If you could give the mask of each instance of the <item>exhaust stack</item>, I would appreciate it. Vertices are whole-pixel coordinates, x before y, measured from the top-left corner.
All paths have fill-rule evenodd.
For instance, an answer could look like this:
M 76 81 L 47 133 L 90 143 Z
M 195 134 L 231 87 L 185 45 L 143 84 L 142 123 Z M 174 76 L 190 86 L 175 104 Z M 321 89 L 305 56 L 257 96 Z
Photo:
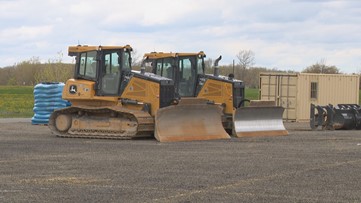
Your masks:
M 217 77 L 219 76 L 219 69 L 218 64 L 219 62 L 222 58 L 221 54 L 215 61 L 214 64 L 214 76 Z

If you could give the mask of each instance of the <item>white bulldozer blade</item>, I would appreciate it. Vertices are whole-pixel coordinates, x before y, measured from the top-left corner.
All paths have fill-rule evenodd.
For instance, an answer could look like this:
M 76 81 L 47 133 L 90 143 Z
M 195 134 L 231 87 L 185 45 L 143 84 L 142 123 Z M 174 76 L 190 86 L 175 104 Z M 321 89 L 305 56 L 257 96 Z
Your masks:
M 182 98 L 179 104 L 159 109 L 155 117 L 155 137 L 158 141 L 163 142 L 189 141 L 198 140 L 230 139 L 230 137 L 224 129 L 222 123 L 222 109 L 220 106 L 212 104 L 207 104 L 206 100 L 202 100 L 194 98 Z
M 288 135 L 288 131 L 285 129 L 282 118 L 283 113 L 284 109 L 283 107 L 275 106 L 251 106 L 247 107 L 238 108 L 235 112 L 234 119 L 234 129 L 237 137 L 256 136 L 277 136 Z

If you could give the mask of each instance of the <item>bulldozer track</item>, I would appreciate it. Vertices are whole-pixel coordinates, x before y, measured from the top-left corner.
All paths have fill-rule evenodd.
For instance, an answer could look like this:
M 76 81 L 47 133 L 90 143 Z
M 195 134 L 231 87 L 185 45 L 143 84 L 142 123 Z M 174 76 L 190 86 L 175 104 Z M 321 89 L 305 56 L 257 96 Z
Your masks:
M 144 137 L 149 137 L 153 136 L 154 126 L 154 118 L 148 113 L 143 111 L 137 110 L 133 110 L 122 107 L 116 106 L 112 106 L 108 107 L 104 107 L 100 108 L 93 107 L 70 107 L 58 110 L 53 113 L 50 118 L 48 127 L 51 129 L 52 133 L 59 137 L 72 138 L 111 139 L 130 139 Z M 60 131 L 57 127 L 55 123 L 56 118 L 60 115 L 66 115 L 71 116 L 72 120 L 81 118 L 81 119 L 89 121 L 95 117 L 87 116 L 97 114 L 107 115 L 97 119 L 107 119 L 112 118 L 118 120 L 118 122 L 128 122 L 130 127 L 127 129 L 116 130 L 112 129 L 106 129 L 72 128 L 74 121 L 73 121 L 70 128 L 65 132 Z

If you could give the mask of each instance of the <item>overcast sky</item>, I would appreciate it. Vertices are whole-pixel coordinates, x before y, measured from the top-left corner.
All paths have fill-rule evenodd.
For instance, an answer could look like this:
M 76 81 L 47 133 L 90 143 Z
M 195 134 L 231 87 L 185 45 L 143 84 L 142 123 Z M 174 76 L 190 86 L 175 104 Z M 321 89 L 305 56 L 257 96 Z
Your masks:
M 144 53 L 152 51 L 193 52 L 204 51 L 208 58 L 214 59 L 222 55 L 221 65 L 231 64 L 240 50 L 252 50 L 255 54 L 255 66 L 288 70 L 301 71 L 306 67 L 321 61 L 325 61 L 326 65 L 335 65 L 344 73 L 361 73 L 361 1 L 355 0 L 220 0 L 95 0 L 0 0 L 0 67 L 9 66 L 21 61 L 34 57 L 38 57 L 44 62 L 58 57 L 59 52 L 63 53 L 63 61 L 71 62 L 72 58 L 67 55 L 67 46 L 81 44 L 94 45 L 123 45 L 130 44 L 136 51 L 137 56 L 141 57 Z

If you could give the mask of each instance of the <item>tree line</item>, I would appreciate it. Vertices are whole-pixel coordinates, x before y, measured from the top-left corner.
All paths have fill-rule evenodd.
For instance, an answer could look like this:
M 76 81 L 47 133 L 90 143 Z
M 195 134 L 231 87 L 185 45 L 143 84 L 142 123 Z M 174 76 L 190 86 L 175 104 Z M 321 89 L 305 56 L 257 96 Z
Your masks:
M 66 82 L 68 79 L 73 77 L 74 68 L 74 64 L 64 63 L 62 61 L 62 54 L 60 53 L 58 58 L 54 59 L 50 59 L 45 63 L 41 63 L 38 57 L 34 57 L 11 66 L 0 68 L 0 85 L 25 85 L 32 86 L 42 82 Z M 258 88 L 259 84 L 259 73 L 265 72 L 296 73 L 292 70 L 282 71 L 275 68 L 257 67 L 254 66 L 255 62 L 255 53 L 251 50 L 240 50 L 236 56 L 236 60 L 231 64 L 218 67 L 221 75 L 227 75 L 232 74 L 234 78 L 242 80 L 247 87 L 254 88 Z M 307 73 L 339 74 L 342 72 L 335 66 L 327 66 L 325 60 L 321 60 L 305 68 L 302 72 Z M 214 70 L 213 64 L 214 60 L 210 58 L 205 60 L 206 73 L 212 74 Z M 141 62 L 140 56 L 135 58 L 133 58 L 133 68 L 139 71 Z
M 225 75 L 233 74 L 235 78 L 243 81 L 246 87 L 255 88 L 259 88 L 259 76 L 261 72 L 268 72 L 291 73 L 297 73 L 293 70 L 279 70 L 276 68 L 256 67 L 254 66 L 255 62 L 255 53 L 251 50 L 240 50 L 236 56 L 237 60 L 232 64 L 220 67 L 220 74 Z M 333 74 L 340 74 L 341 72 L 336 66 L 330 65 L 332 66 L 326 65 L 326 60 L 322 59 L 320 61 L 303 69 L 302 72 L 305 73 Z M 213 59 L 206 59 L 206 73 L 213 73 Z M 361 80 L 360 85 L 361 87 Z
M 12 66 L 5 67 L 0 69 L 0 85 L 11 85 L 20 86 L 18 85 L 33 86 L 42 82 L 64 82 L 73 76 L 74 68 L 73 64 L 64 63 L 59 59 L 54 60 L 50 60 L 46 63 L 41 63 L 38 57 L 34 57 L 28 60 L 23 61 Z

